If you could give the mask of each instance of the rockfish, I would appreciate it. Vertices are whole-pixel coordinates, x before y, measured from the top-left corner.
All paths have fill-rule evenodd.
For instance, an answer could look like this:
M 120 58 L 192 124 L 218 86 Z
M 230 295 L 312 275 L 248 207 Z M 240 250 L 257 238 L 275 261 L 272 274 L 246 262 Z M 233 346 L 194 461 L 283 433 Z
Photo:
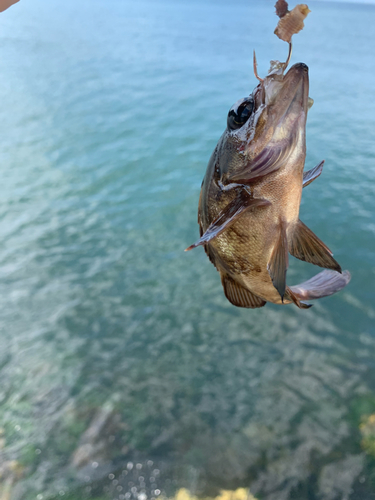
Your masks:
M 251 308 L 262 307 L 268 302 L 279 304 L 293 303 L 303 309 L 311 306 L 303 301 L 328 296 L 342 289 L 351 279 L 348 271 L 343 272 L 329 249 L 299 218 L 302 188 L 309 184 L 321 174 L 324 162 L 304 173 L 306 150 L 306 124 L 307 112 L 310 104 L 308 67 L 302 63 L 294 64 L 284 76 L 286 63 L 274 64 L 266 78 L 260 79 L 256 72 L 256 62 L 254 57 L 255 73 L 260 82 L 251 95 L 236 102 L 228 113 L 227 126 L 210 159 L 202 185 L 198 211 L 198 220 L 201 238 L 186 250 L 203 245 L 208 256 L 219 272 L 226 297 L 235 306 Z M 304 283 L 294 286 L 286 286 L 288 254 L 326 269 Z

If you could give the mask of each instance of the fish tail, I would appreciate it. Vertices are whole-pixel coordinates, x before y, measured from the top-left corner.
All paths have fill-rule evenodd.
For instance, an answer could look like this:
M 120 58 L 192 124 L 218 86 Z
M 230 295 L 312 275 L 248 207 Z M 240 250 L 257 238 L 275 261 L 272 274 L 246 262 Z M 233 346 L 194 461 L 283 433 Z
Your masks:
M 349 282 L 351 278 L 349 271 L 344 271 L 342 274 L 332 270 L 324 270 L 305 282 L 288 288 L 287 293 L 288 297 L 287 298 L 291 300 L 299 307 L 305 308 L 311 306 L 301 301 L 308 300 L 312 300 L 317 299 L 331 295 L 343 289 Z

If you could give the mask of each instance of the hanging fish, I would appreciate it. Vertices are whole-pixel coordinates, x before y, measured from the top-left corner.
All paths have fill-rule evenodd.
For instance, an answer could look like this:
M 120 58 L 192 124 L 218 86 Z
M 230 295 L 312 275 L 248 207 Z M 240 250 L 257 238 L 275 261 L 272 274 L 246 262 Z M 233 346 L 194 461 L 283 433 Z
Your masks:
M 268 302 L 279 304 L 295 303 L 299 308 L 311 307 L 305 301 L 330 295 L 342 289 L 351 279 L 348 271 L 343 272 L 329 249 L 299 218 L 302 190 L 321 174 L 324 162 L 304 173 L 306 150 L 306 119 L 308 109 L 312 102 L 309 98 L 309 82 L 308 67 L 302 63 L 295 64 L 284 74 L 291 55 L 291 43 L 289 43 L 289 55 L 286 63 L 272 62 L 269 74 L 263 80 L 257 74 L 255 52 L 254 57 L 254 71 L 259 83 L 251 95 L 236 102 L 228 113 L 227 126 L 210 159 L 202 185 L 198 211 L 198 220 L 201 238 L 187 250 L 203 245 L 208 256 L 219 272 L 226 297 L 233 304 L 240 307 L 256 308 L 264 306 Z M 299 259 L 327 269 L 308 281 L 295 286 L 286 286 L 289 253 Z

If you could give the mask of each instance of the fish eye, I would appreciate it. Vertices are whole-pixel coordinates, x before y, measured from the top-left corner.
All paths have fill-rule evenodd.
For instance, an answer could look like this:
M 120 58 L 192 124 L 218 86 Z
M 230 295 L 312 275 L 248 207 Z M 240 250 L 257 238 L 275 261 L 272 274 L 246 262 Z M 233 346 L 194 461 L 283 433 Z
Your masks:
M 253 111 L 254 107 L 254 101 L 251 95 L 238 101 L 233 105 L 228 114 L 227 123 L 229 129 L 234 130 L 238 129 L 244 125 L 251 115 Z

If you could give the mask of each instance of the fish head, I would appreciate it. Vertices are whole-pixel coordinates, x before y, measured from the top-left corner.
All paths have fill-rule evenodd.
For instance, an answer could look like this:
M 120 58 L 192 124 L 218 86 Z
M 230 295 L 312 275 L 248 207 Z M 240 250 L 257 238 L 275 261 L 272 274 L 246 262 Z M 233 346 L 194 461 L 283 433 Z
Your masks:
M 275 171 L 292 158 L 304 158 L 306 153 L 305 138 L 305 132 L 307 112 L 309 105 L 308 93 L 309 89 L 308 67 L 302 63 L 297 63 L 291 67 L 284 76 L 282 68 L 271 69 L 265 79 L 260 82 L 251 95 L 238 101 L 233 105 L 228 114 L 227 127 L 218 145 L 217 152 L 218 161 L 216 166 L 222 180 L 229 182 L 244 182 L 256 179 Z

